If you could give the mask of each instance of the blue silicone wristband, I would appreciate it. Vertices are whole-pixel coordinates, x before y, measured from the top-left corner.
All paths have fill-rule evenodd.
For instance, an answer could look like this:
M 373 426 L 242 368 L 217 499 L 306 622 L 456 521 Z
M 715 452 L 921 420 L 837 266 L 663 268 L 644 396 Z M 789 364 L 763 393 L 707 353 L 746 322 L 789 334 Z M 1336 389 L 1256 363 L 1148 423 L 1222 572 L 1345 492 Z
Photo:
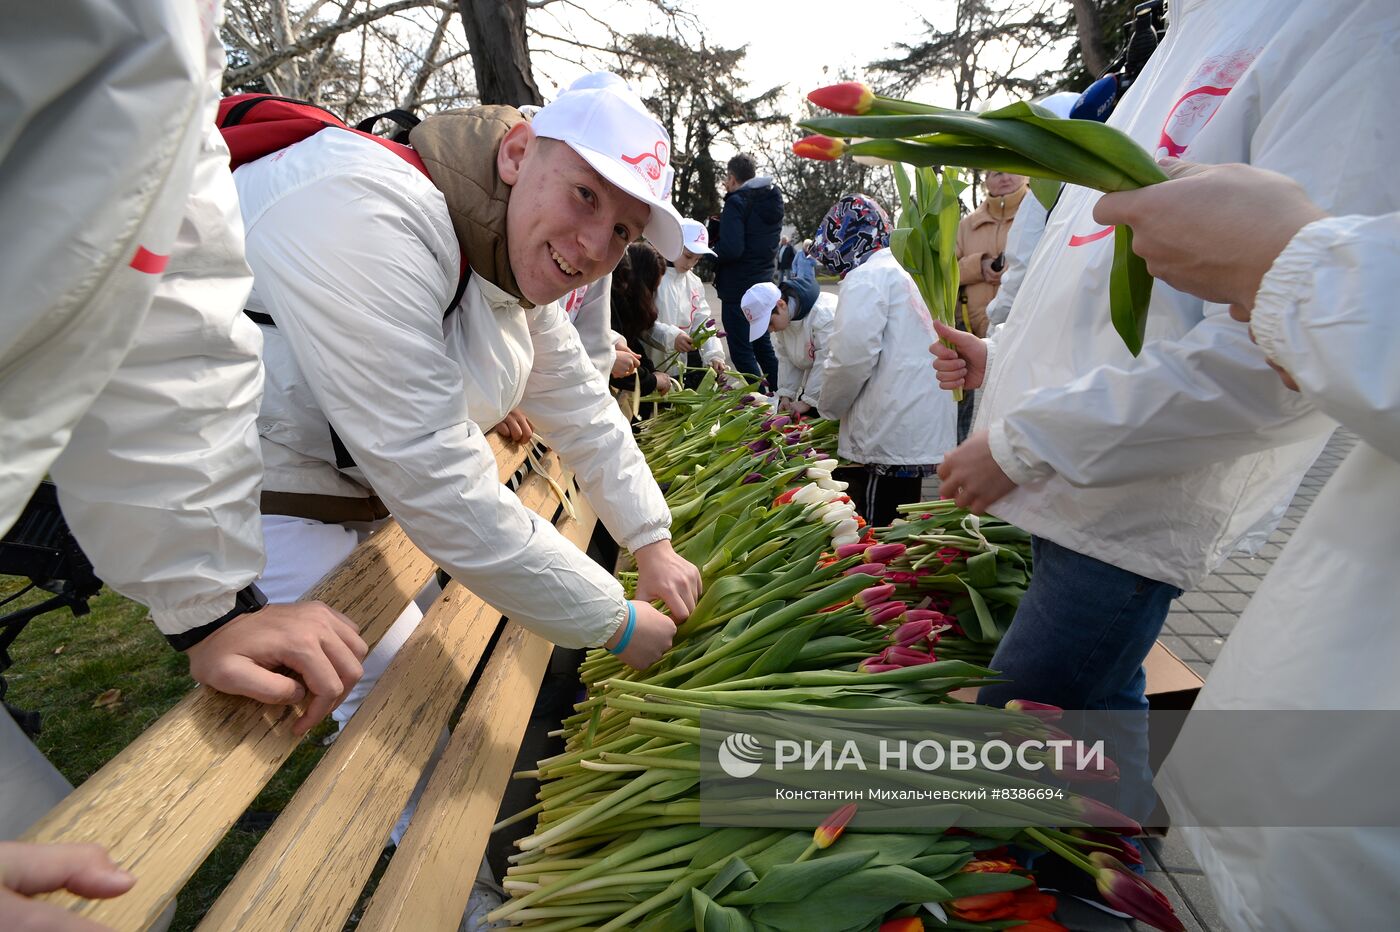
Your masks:
M 636 611 L 632 601 L 627 602 L 628 615 L 622 636 L 614 647 L 607 649 L 609 653 L 615 656 L 619 655 L 625 651 L 633 634 L 636 623 Z

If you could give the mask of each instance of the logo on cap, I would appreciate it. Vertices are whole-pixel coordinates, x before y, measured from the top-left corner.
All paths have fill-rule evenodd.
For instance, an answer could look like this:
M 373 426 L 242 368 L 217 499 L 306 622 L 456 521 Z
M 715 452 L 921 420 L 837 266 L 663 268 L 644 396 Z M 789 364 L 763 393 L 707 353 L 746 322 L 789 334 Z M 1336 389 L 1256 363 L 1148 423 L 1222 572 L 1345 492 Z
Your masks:
M 632 166 L 646 181 L 649 187 L 655 194 L 658 190 L 658 184 L 666 173 L 669 150 L 665 140 L 656 140 L 652 151 L 646 151 L 634 156 L 621 155 L 622 160 Z

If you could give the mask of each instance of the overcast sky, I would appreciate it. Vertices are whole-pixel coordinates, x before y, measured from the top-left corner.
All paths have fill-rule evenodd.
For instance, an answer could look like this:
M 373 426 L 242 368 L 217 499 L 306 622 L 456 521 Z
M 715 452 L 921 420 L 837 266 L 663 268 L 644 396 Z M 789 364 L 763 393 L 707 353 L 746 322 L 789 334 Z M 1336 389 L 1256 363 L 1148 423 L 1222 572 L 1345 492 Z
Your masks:
M 725 47 L 748 46 L 740 76 L 753 94 L 784 84 L 781 109 L 794 114 L 804 94 L 845 74 L 858 73 L 871 61 L 901 54 L 894 44 L 901 41 L 917 42 L 927 34 L 922 21 L 926 18 L 938 25 L 951 24 L 955 0 L 800 0 L 776 3 L 751 0 L 682 0 L 682 4 L 695 15 L 708 44 Z M 583 0 L 589 13 L 623 32 L 657 31 L 661 28 L 657 13 L 641 0 Z M 601 46 L 608 43 L 607 31 L 596 22 L 565 5 L 551 5 L 532 15 L 531 24 L 547 32 L 569 35 Z M 546 99 L 586 70 L 580 66 L 537 53 L 534 57 L 535 74 Z M 932 82 L 911 95 L 925 102 L 953 106 L 951 86 Z M 1064 50 L 1056 49 L 1035 62 L 1036 71 L 1063 63 Z M 532 48 L 547 44 L 532 40 Z

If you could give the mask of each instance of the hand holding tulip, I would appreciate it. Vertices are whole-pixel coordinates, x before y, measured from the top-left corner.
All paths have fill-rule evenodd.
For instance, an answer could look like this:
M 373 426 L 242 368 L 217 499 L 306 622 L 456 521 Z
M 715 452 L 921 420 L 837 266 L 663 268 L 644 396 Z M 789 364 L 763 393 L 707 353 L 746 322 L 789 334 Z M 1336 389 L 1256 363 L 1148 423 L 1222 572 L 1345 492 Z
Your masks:
M 615 358 L 611 373 L 613 378 L 621 378 L 633 374 L 638 368 L 640 361 L 640 356 L 632 352 L 626 345 L 625 341 L 619 340 L 615 346 Z
M 679 622 L 687 619 L 693 610 L 701 592 L 700 570 L 675 552 L 669 540 L 661 540 L 640 548 L 634 554 L 638 569 L 638 580 L 635 596 L 638 601 L 663 600 L 670 610 L 672 618 Z
M 640 600 L 633 600 L 632 605 L 636 613 L 636 620 L 632 635 L 627 646 L 618 657 L 622 662 L 635 669 L 644 669 L 652 665 L 671 647 L 676 629 L 675 623 L 648 603 Z M 624 634 L 624 623 L 603 646 L 609 649 L 615 646 Z
M 1164 158 L 1160 163 L 1172 180 L 1136 190 L 1106 194 L 1095 207 L 1093 219 L 1104 224 L 1128 224 L 1133 229 L 1133 250 L 1146 261 L 1150 273 L 1178 289 L 1208 301 L 1231 304 L 1230 312 L 1237 320 L 1248 321 L 1261 280 L 1288 243 L 1303 226 L 1327 216 L 1295 181 L 1281 174 L 1241 164 L 1202 165 Z
M 666 372 L 655 371 L 656 387 L 656 392 L 660 395 L 665 396 L 674 386 L 674 381 Z
M 695 345 L 690 335 L 682 330 L 676 337 L 674 343 L 674 349 L 683 353 L 687 353 L 695 349 Z
M 1016 488 L 1016 483 L 1009 478 L 992 456 L 987 431 L 983 430 L 973 434 L 961 445 L 947 455 L 937 470 L 941 481 L 941 498 L 954 500 L 958 506 L 977 514 L 981 514 Z
M 930 344 L 929 351 L 934 357 L 933 366 L 941 388 L 947 390 L 980 388 L 984 381 L 986 370 L 987 350 L 985 341 L 973 334 L 951 328 L 936 320 L 933 325 L 940 338 L 951 343 L 951 347 L 941 342 Z

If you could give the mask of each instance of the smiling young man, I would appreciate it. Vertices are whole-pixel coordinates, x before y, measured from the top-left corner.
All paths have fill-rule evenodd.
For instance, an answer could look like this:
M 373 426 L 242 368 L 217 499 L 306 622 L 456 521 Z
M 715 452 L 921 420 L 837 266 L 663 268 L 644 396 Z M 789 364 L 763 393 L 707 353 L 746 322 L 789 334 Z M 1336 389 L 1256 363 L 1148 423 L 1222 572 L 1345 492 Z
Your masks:
M 373 140 L 334 127 L 235 171 L 255 281 L 248 308 L 263 324 L 267 384 L 259 424 L 265 466 L 263 518 L 270 559 L 261 585 L 270 593 L 302 592 L 348 554 L 370 523 L 392 513 L 419 547 L 452 576 L 502 612 L 564 647 L 609 646 L 632 666 L 647 667 L 670 645 L 675 625 L 648 603 L 662 598 L 676 620 L 687 618 L 699 594 L 699 573 L 670 548 L 668 508 L 612 398 L 557 301 L 568 292 L 611 272 L 628 243 L 644 234 L 670 256 L 681 252 L 680 219 L 669 204 L 669 144 L 665 132 L 630 91 L 615 80 L 567 91 L 527 122 L 513 107 L 489 106 L 428 117 L 410 137 L 426 173 Z M 634 602 L 625 601 L 620 584 L 502 486 L 483 432 L 518 408 L 563 457 L 609 531 L 635 554 L 641 577 Z M 366 661 L 366 677 L 335 716 L 343 722 L 421 618 L 411 605 Z M 465 262 L 471 267 L 464 291 L 456 298 Z

